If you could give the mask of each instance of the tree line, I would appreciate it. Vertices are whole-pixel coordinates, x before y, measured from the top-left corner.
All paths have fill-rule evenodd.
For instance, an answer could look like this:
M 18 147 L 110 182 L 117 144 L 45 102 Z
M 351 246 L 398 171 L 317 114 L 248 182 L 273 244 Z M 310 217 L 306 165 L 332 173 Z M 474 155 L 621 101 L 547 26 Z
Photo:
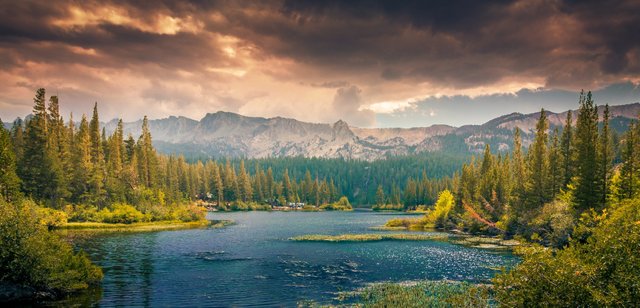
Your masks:
M 295 202 L 319 205 L 335 202 L 344 195 L 360 204 L 387 203 L 411 207 L 434 202 L 438 191 L 452 186 L 451 173 L 463 163 L 464 157 L 449 159 L 435 155 L 424 155 L 412 157 L 390 157 L 386 160 L 377 162 L 338 159 L 304 158 L 225 159 L 187 162 L 183 156 L 159 154 L 153 146 L 148 120 L 144 116 L 141 136 L 124 135 L 122 119 L 109 136 L 101 125 L 96 102 L 90 118 L 83 114 L 79 123 L 70 116 L 66 123 L 61 114 L 58 97 L 50 96 L 47 102 L 45 89 L 37 89 L 32 115 L 25 120 L 17 119 L 9 132 L 3 129 L 2 150 L 3 160 L 2 195 L 9 199 L 24 195 L 53 208 L 61 208 L 67 204 L 85 204 L 103 208 L 114 203 L 145 204 L 179 204 L 201 199 L 222 204 L 238 201 L 278 205 Z M 436 178 L 427 178 L 425 164 Z M 379 191 L 383 188 L 387 192 L 381 201 Z
M 514 129 L 514 148 L 512 153 L 494 155 L 487 144 L 483 156 L 464 165 L 458 177 L 454 179 L 457 215 L 452 216 L 449 227 L 463 227 L 472 231 L 502 231 L 508 235 L 521 234 L 530 237 L 546 236 L 545 240 L 560 245 L 566 241 L 577 218 L 600 211 L 611 202 L 638 196 L 640 184 L 638 154 L 640 150 L 640 124 L 633 122 L 621 138 L 614 137 L 609 125 L 610 118 L 609 107 L 605 105 L 600 122 L 598 109 L 590 92 L 581 92 L 579 98 L 579 108 L 575 122 L 572 113 L 568 113 L 564 127 L 550 130 L 546 114 L 543 108 L 537 122 L 534 140 L 526 152 L 523 147 L 519 128 Z

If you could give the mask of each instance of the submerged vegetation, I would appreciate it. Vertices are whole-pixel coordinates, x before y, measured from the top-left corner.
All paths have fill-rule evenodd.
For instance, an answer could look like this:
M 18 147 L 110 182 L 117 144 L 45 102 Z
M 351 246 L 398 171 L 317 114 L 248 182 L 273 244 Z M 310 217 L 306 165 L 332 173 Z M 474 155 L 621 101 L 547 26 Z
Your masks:
M 481 285 L 474 285 L 466 283 L 443 281 L 426 281 L 417 283 L 405 284 L 389 283 L 375 284 L 356 292 L 341 295 L 342 302 L 354 298 L 357 302 L 353 307 L 464 307 L 487 307 L 491 306 L 490 287 Z
M 331 235 L 322 235 L 318 234 L 310 235 L 306 235 L 290 238 L 290 240 L 297 241 L 322 242 L 362 242 L 377 241 L 392 240 L 415 241 L 423 241 L 444 240 L 449 239 L 447 235 L 417 234 L 395 234 L 373 233 L 366 234 L 353 234 Z

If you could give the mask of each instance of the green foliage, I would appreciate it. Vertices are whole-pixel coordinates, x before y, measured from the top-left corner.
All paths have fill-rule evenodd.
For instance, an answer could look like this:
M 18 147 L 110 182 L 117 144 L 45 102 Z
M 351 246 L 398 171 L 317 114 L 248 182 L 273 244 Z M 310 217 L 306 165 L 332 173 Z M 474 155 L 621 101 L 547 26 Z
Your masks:
M 341 211 L 352 210 L 352 207 L 347 197 L 343 196 L 338 200 L 339 201 L 329 204 L 325 204 L 320 206 L 320 209 L 329 210 L 329 211 L 334 210 Z
M 449 214 L 452 210 L 455 203 L 453 194 L 449 190 L 445 190 L 440 193 L 437 201 L 435 205 L 433 210 L 427 215 L 427 221 L 434 224 L 438 228 L 444 228 L 449 218 Z
M 368 287 L 356 294 L 358 301 L 355 307 L 488 307 L 491 303 L 490 291 L 488 287 L 472 285 L 467 283 L 443 282 L 436 282 L 429 281 L 411 285 L 405 285 L 389 283 L 378 284 Z
M 51 233 L 47 229 L 41 222 L 41 218 L 34 203 L 30 201 L 25 201 L 20 204 L 9 204 L 0 200 L 0 254 L 0 281 L 15 283 L 33 287 L 37 289 L 62 293 L 80 290 L 99 283 L 103 276 L 101 269 L 91 263 L 84 253 L 74 253 L 71 246 Z
M 574 213 L 570 205 L 566 202 L 556 200 L 544 205 L 539 213 L 528 223 L 528 234 L 544 245 L 553 247 L 560 248 L 568 244 L 570 236 L 575 225 Z
M 518 251 L 523 255 L 523 262 L 511 271 L 500 275 L 495 280 L 496 298 L 500 304 L 507 307 L 528 306 L 534 305 L 542 307 L 571 305 L 580 307 L 623 306 L 635 306 L 640 295 L 640 286 L 637 282 L 640 275 L 640 236 L 640 199 L 636 198 L 612 205 L 609 214 L 598 215 L 587 222 L 588 226 L 582 226 L 590 236 L 572 241 L 570 247 L 557 251 L 535 246 Z
M 400 204 L 383 204 L 379 205 L 375 205 L 371 208 L 375 211 L 400 211 L 404 210 L 404 206 Z
M 35 209 L 39 219 L 39 223 L 45 226 L 50 230 L 64 225 L 66 224 L 68 219 L 67 214 L 63 211 L 59 211 L 54 209 L 48 208 L 43 208 L 39 207 Z
M 98 218 L 101 222 L 112 223 L 120 223 L 129 224 L 139 222 L 151 221 L 150 215 L 146 215 L 142 213 L 132 206 L 127 204 L 115 204 L 111 206 L 111 211 L 109 208 L 105 208 L 98 212 Z
M 0 126 L 0 199 L 11 201 L 20 198 L 21 194 L 19 190 L 20 180 L 16 173 L 16 156 L 14 152 L 14 148 L 11 140 L 9 132 L 5 130 L 4 126 Z M 0 123 L 2 123 L 1 119 Z

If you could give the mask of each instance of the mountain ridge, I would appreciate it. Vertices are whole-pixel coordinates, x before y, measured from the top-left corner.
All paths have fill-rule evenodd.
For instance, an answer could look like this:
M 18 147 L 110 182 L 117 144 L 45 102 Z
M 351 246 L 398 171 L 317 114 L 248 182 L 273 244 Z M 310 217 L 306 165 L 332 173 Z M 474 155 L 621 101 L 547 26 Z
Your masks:
M 466 125 L 458 127 L 442 124 L 436 124 L 424 127 L 400 128 L 363 128 L 352 126 L 340 119 L 334 123 L 312 123 L 278 116 L 270 118 L 246 116 L 231 112 L 218 111 L 212 113 L 208 113 L 198 121 L 184 116 L 171 116 L 160 119 L 149 120 L 149 126 L 156 146 L 160 152 L 178 154 L 200 158 L 237 157 L 255 158 L 300 156 L 311 157 L 357 159 L 370 160 L 383 159 L 390 155 L 407 155 L 428 152 L 475 153 L 483 150 L 486 144 L 499 151 L 508 151 L 512 146 L 512 132 L 515 127 L 519 127 L 523 132 L 523 144 L 528 146 L 540 112 L 526 114 L 514 112 L 497 117 L 479 125 Z M 640 112 L 640 102 L 630 104 L 610 106 L 612 128 L 622 131 L 632 119 L 637 119 Z M 546 110 L 551 129 L 563 126 L 566 118 L 567 111 L 557 113 Z M 123 123 L 124 132 L 137 138 L 141 132 L 142 120 Z M 118 120 L 114 119 L 103 124 L 108 134 L 115 130 Z M 12 123 L 2 123 L 6 128 L 10 128 Z M 600 117 L 604 108 L 599 108 Z
M 220 157 L 225 156 L 255 158 L 296 156 L 371 160 L 382 159 L 389 155 L 406 155 L 426 152 L 457 151 L 480 152 L 487 143 L 501 152 L 511 149 L 511 136 L 514 128 L 519 127 L 523 132 L 524 145 L 528 145 L 540 112 L 524 114 L 515 112 L 498 117 L 479 125 L 465 125 L 460 127 L 438 124 L 425 127 L 401 128 L 362 128 L 351 126 L 341 119 L 333 123 L 309 123 L 290 118 L 278 117 L 269 118 L 245 116 L 230 112 L 219 111 L 214 113 L 208 113 L 199 121 L 183 117 L 174 116 L 149 121 L 152 135 L 160 151 L 203 157 Z M 640 103 L 610 106 L 611 117 L 623 126 L 640 113 Z M 546 111 L 551 128 L 563 126 L 568 111 L 557 113 Z M 124 123 L 125 134 L 139 135 L 141 130 L 141 120 Z M 115 130 L 116 119 L 105 124 L 108 132 Z

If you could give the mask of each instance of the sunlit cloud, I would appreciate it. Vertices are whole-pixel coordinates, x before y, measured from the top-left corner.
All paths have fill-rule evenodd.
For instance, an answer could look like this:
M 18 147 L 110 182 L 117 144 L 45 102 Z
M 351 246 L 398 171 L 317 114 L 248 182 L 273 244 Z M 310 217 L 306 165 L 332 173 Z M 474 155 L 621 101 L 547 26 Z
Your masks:
M 635 38 L 640 31 L 640 5 L 636 0 L 613 3 L 519 0 L 496 3 L 459 0 L 447 2 L 404 1 L 399 3 L 314 1 L 227 2 L 173 1 L 62 1 L 0 2 L 0 116 L 6 120 L 30 113 L 34 90 L 43 86 L 52 94 L 59 94 L 64 112 L 90 112 L 90 106 L 97 100 L 104 119 L 119 117 L 134 121 L 146 114 L 152 118 L 180 115 L 199 118 L 210 112 L 222 110 L 263 117 L 285 116 L 312 122 L 334 122 L 341 118 L 355 126 L 423 125 L 430 122 L 457 123 L 459 119 L 446 110 L 467 111 L 455 97 L 468 97 L 473 102 L 499 98 L 505 105 L 499 112 L 523 111 L 531 108 L 519 99 L 522 90 L 574 93 L 582 89 L 600 90 L 616 84 L 640 82 L 640 42 Z M 387 116 L 401 118 L 408 113 L 416 119 L 413 123 L 389 121 Z M 489 119 L 494 113 L 478 108 L 478 119 Z M 434 102 L 427 108 L 423 106 L 425 101 Z

